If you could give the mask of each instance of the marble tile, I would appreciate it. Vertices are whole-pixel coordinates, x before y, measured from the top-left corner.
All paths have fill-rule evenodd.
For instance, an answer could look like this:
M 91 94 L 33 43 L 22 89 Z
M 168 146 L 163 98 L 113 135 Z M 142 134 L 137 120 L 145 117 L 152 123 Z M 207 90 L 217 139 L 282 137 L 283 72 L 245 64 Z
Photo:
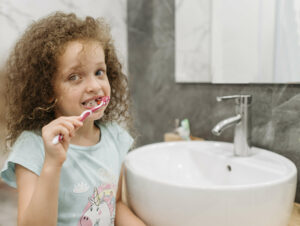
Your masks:
M 7 57 L 7 54 L 24 30 L 30 23 L 55 11 L 62 11 L 68 13 L 73 12 L 82 17 L 88 16 L 99 17 L 104 17 L 111 26 L 113 35 L 118 51 L 119 56 L 126 69 L 127 67 L 127 7 L 127 0 L 112 0 L 108 1 L 102 0 L 55 0 L 49 1 L 27 0 L 26 1 L 20 0 L 0 0 L 0 20 L 1 34 L 5 34 L 0 36 L 0 66 Z
M 299 66 L 300 52 L 300 2 L 296 0 L 284 1 L 286 0 L 277 0 L 278 8 L 277 14 L 278 18 L 278 23 L 276 31 L 277 38 L 276 40 L 275 71 L 275 80 L 282 83 L 289 82 L 299 82 L 300 64 Z M 281 76 L 284 74 L 286 76 Z
M 234 83 L 238 84 L 245 83 L 273 83 L 274 54 L 275 42 L 276 1 L 229 1 L 225 2 L 221 0 L 214 0 L 212 4 L 212 64 L 212 83 Z
M 210 62 L 211 48 L 210 50 L 211 30 L 210 31 L 211 23 L 211 1 L 207 0 L 175 0 L 175 35 L 176 39 L 175 48 L 175 76 L 176 82 L 211 82 Z

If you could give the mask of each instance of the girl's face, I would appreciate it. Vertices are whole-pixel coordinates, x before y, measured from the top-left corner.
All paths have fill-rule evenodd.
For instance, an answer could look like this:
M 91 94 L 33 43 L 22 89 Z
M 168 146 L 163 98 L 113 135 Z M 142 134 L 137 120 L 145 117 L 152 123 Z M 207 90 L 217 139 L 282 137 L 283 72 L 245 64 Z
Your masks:
M 93 41 L 73 41 L 68 43 L 67 44 L 64 52 L 58 59 L 58 70 L 55 76 L 54 83 L 54 93 L 57 100 L 56 117 L 63 116 L 79 116 L 84 111 L 97 105 L 97 101 L 104 96 L 110 96 L 110 86 L 106 72 L 106 68 L 104 51 L 100 43 Z M 99 119 L 103 116 L 106 106 L 97 111 L 85 120 L 95 120 Z

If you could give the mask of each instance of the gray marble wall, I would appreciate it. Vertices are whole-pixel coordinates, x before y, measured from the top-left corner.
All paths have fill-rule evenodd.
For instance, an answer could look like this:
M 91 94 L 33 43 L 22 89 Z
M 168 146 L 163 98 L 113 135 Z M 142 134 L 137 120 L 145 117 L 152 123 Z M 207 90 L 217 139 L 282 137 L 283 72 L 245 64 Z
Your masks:
M 128 0 L 127 6 L 128 24 L 128 62 L 131 93 L 133 101 L 135 125 L 139 134 L 138 146 L 150 143 L 162 141 L 165 132 L 173 130 L 175 118 L 186 118 L 190 120 L 192 134 L 210 140 L 233 141 L 233 129 L 227 129 L 219 138 L 212 135 L 210 131 L 215 124 L 223 119 L 234 115 L 234 102 L 216 102 L 216 96 L 236 94 L 253 94 L 252 113 L 252 137 L 254 146 L 265 148 L 283 155 L 292 160 L 300 172 L 300 93 L 300 85 L 233 85 L 195 84 L 181 84 L 175 83 L 174 73 L 175 51 L 175 9 L 174 0 Z M 296 201 L 300 203 L 300 178 L 298 174 L 298 185 Z

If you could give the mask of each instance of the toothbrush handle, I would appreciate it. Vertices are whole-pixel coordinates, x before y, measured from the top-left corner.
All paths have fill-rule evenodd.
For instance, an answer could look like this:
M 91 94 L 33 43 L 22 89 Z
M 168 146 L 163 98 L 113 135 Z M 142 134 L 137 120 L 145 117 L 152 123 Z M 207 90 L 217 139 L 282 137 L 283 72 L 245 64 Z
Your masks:
M 63 136 L 62 135 L 58 135 L 54 137 L 52 141 L 52 144 L 58 144 L 63 138 Z

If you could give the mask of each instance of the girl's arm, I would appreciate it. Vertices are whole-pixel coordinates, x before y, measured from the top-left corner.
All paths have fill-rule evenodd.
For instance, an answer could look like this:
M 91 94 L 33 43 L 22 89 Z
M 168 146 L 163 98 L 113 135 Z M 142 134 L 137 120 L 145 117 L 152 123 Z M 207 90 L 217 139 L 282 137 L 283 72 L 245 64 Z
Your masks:
M 18 194 L 18 226 L 54 226 L 57 224 L 58 208 L 58 203 L 59 185 L 61 168 L 66 158 L 66 154 L 69 144 L 71 138 L 74 134 L 76 129 L 82 126 L 82 122 L 80 122 L 78 117 L 61 117 L 51 122 L 42 129 L 42 135 L 45 151 L 45 157 L 43 167 L 39 177 L 29 170 L 20 165 L 17 164 L 15 169 Z M 62 134 L 64 136 L 64 140 L 56 145 L 52 143 L 53 138 L 58 134 Z
M 16 174 L 18 193 L 18 225 L 21 226 L 32 225 L 30 226 L 38 225 L 53 226 L 57 224 L 58 195 L 59 187 L 60 171 L 60 167 L 55 167 L 49 166 L 45 163 L 40 175 L 38 176 L 32 172 L 20 165 L 16 165 Z
M 115 222 L 116 226 L 146 226 L 128 207 L 128 206 L 123 203 L 122 200 L 121 193 L 122 195 L 122 186 L 123 168 L 120 174 L 120 175 L 116 200 L 116 215 Z

